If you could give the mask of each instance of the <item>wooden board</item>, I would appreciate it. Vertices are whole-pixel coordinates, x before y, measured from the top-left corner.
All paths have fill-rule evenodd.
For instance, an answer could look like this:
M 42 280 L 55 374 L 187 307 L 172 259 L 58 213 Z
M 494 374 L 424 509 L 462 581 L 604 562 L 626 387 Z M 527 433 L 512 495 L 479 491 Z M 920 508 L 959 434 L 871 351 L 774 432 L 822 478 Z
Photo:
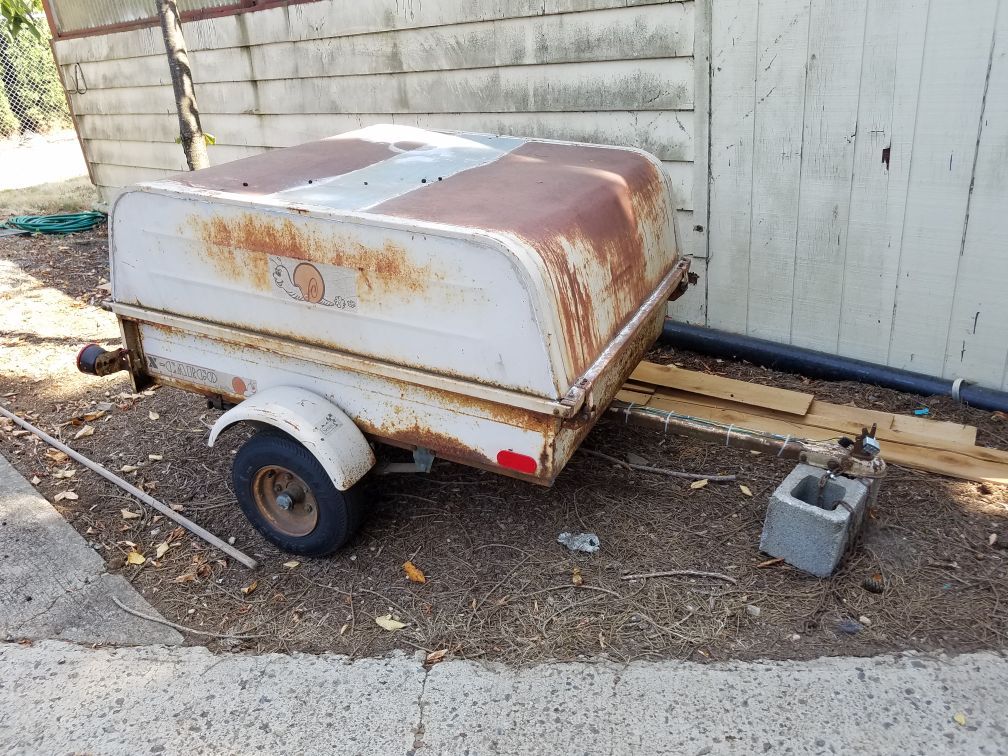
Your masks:
M 991 52 L 997 3 L 975 0 L 967 3 L 931 2 L 930 7 L 915 126 L 912 169 L 909 180 L 889 361 L 890 365 L 930 375 L 942 375 L 945 368 L 945 348 L 960 262 L 977 146 L 977 141 Z M 1001 180 L 1001 200 L 1003 209 L 1005 180 Z
M 882 441 L 894 441 L 930 448 L 968 448 L 974 446 L 976 429 L 970 426 L 898 415 L 814 401 L 809 412 L 804 417 L 689 393 L 663 389 L 654 394 L 649 406 L 660 407 L 662 401 L 674 402 L 684 407 L 688 406 L 701 413 L 707 410 L 734 412 L 732 423 L 735 419 L 751 416 L 814 429 L 816 433 L 828 431 L 827 439 L 842 436 L 855 437 L 864 428 L 877 424 L 876 437 Z
M 753 83 L 756 76 L 758 3 L 751 0 L 720 0 L 712 5 L 710 93 L 710 154 L 709 213 L 712 220 L 707 229 L 710 254 L 707 267 L 707 326 L 746 333 L 749 278 L 749 249 L 752 220 L 751 209 L 753 185 L 753 126 L 756 106 Z
M 983 384 L 1008 390 L 1008 286 L 1008 198 L 1005 163 L 1008 158 L 1008 5 L 1002 3 L 998 16 L 993 53 L 978 139 L 974 174 L 946 351 L 945 377 L 964 376 Z
M 894 464 L 966 480 L 982 480 L 999 483 L 1008 483 L 1008 452 L 958 444 L 949 444 L 947 448 L 934 449 L 921 447 L 929 440 L 888 430 L 887 438 L 883 440 L 883 458 Z M 821 428 L 790 420 L 766 417 L 749 412 L 707 407 L 655 395 L 648 403 L 649 407 L 703 418 L 730 426 L 797 438 L 822 441 L 836 438 L 836 429 Z
M 870 2 L 867 7 L 857 130 L 855 146 L 837 353 L 878 364 L 887 362 L 903 230 L 903 217 L 913 149 L 914 119 L 927 21 L 928 0 L 902 0 L 898 2 Z
M 813 395 L 756 384 L 682 369 L 673 366 L 642 362 L 631 375 L 631 379 L 745 404 L 759 406 L 795 415 L 805 415 L 813 400 Z
M 185 34 L 189 51 L 244 47 L 269 44 L 282 40 L 314 40 L 340 35 L 360 35 L 418 29 L 433 29 L 455 25 L 524 19 L 535 28 L 551 15 L 593 11 L 616 7 L 664 4 L 666 0 L 565 0 L 561 1 L 499 0 L 475 3 L 470 0 L 442 0 L 427 3 L 411 0 L 390 6 L 388 0 L 322 0 L 316 2 L 285 5 L 248 14 L 224 16 L 186 23 Z M 126 32 L 58 40 L 56 46 L 59 60 L 95 61 L 156 55 L 164 51 L 160 27 L 155 26 Z M 686 14 L 692 14 L 692 2 L 677 2 Z
M 656 6 L 606 9 L 566 15 L 553 15 L 533 20 L 519 18 L 365 34 L 341 34 L 308 40 L 289 40 L 287 34 L 265 44 L 189 51 L 194 83 L 390 73 L 488 68 L 501 66 L 678 57 L 688 57 L 692 51 L 692 14 L 682 2 Z M 60 56 L 66 80 L 73 81 L 75 64 L 91 89 L 171 85 L 170 73 L 162 50 L 152 55 L 75 63 L 71 53 Z
M 850 21 L 865 18 L 867 0 L 827 0 L 813 3 L 811 11 L 803 127 L 790 344 L 832 353 L 837 349 L 846 254 L 854 143 L 853 137 L 858 131 L 858 106 L 864 26 Z
M 747 335 L 790 343 L 796 245 L 796 220 L 799 204 L 803 127 L 811 0 L 760 0 L 753 123 L 741 122 L 737 128 L 753 130 L 751 224 L 748 262 Z M 711 207 L 712 223 L 718 216 L 718 208 Z M 720 99 L 715 86 L 714 109 L 718 107 Z

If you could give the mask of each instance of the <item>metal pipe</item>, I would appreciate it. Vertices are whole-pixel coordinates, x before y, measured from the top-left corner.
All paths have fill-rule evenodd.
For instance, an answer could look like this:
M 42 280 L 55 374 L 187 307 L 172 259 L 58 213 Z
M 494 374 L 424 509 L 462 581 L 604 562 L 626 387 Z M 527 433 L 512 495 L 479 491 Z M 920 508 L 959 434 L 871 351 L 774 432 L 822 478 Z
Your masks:
M 1008 412 L 1008 392 L 969 384 L 960 379 L 954 380 L 944 379 L 840 356 L 704 327 L 684 324 L 666 318 L 661 340 L 675 347 L 713 356 L 745 360 L 765 367 L 801 374 L 811 378 L 855 381 L 894 389 L 923 396 L 951 396 L 962 403 L 982 410 Z
M 0 406 L 0 415 L 3 415 L 76 461 L 150 506 L 159 512 L 251 569 L 255 569 L 258 565 L 257 561 L 214 535 L 208 531 L 113 473 L 106 468 L 82 455 L 30 423 L 4 408 Z

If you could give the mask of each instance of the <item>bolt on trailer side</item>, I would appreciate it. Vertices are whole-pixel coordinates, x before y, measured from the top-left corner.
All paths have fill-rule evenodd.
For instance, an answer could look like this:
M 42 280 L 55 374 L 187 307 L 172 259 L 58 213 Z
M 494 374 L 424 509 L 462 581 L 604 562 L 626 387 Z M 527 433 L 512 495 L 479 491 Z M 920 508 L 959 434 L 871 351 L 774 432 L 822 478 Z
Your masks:
M 111 245 L 114 308 L 121 320 L 135 382 L 153 379 L 233 404 L 275 385 L 298 386 L 330 399 L 369 437 L 408 448 L 426 448 L 445 458 L 548 484 L 554 479 L 619 386 L 659 333 L 666 301 L 683 280 L 688 265 L 678 265 L 668 187 L 657 161 L 637 151 L 474 135 L 448 135 L 396 127 L 388 134 L 366 130 L 309 146 L 310 169 L 332 171 L 326 180 L 299 174 L 297 147 L 144 186 L 119 198 L 114 212 Z M 430 173 L 430 184 L 401 186 L 401 177 Z

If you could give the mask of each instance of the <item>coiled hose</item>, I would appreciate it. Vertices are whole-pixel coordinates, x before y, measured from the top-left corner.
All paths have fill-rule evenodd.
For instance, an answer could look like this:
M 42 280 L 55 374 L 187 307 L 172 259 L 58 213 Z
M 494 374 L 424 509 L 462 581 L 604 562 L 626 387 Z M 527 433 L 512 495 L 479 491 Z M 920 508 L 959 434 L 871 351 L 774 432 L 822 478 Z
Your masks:
M 106 220 L 106 214 L 98 211 L 85 211 L 76 213 L 34 216 L 28 215 L 11 217 L 2 225 L 34 233 L 51 234 L 65 234 L 90 230 Z

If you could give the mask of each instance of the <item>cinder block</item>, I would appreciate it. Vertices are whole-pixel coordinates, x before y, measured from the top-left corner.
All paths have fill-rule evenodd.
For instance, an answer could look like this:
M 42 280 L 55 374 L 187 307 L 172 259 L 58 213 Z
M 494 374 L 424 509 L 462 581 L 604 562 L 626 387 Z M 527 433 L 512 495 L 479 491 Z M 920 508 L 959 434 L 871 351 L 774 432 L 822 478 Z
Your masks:
M 828 479 L 820 494 L 819 481 L 828 471 L 806 464 L 798 464 L 771 495 L 761 537 L 760 550 L 772 556 L 781 558 L 793 566 L 820 577 L 827 577 L 832 573 L 842 559 L 848 544 L 853 541 L 861 525 L 867 505 L 869 486 L 858 480 L 842 477 Z

